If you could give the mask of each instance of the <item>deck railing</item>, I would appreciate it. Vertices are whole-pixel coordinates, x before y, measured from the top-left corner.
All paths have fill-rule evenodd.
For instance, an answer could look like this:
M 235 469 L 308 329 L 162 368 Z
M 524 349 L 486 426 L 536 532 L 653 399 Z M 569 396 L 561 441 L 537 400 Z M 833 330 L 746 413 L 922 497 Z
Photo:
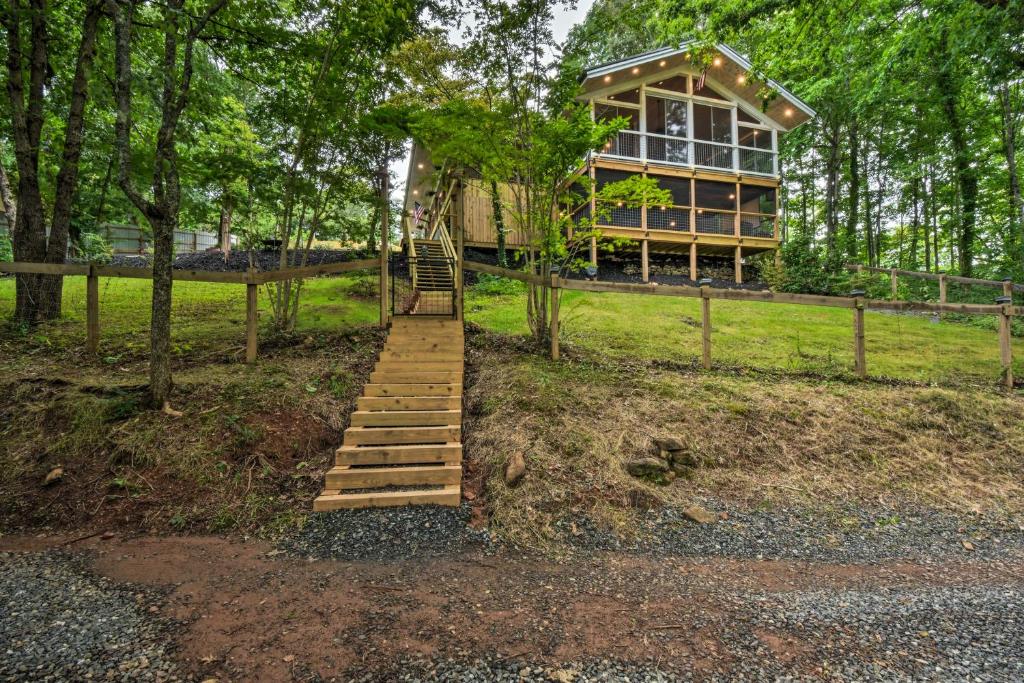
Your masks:
M 777 155 L 775 151 L 759 148 L 630 130 L 621 130 L 605 144 L 600 153 L 605 156 L 641 161 L 647 163 L 741 172 L 756 175 L 777 176 Z
M 776 215 L 745 212 L 739 214 L 738 232 L 735 211 L 688 207 L 684 205 L 659 205 L 644 207 L 620 206 L 616 203 L 597 202 L 596 227 L 610 227 L 642 230 L 644 226 L 644 212 L 646 212 L 646 230 L 689 232 L 696 234 L 731 236 L 776 240 Z M 590 203 L 578 207 L 570 213 L 570 220 L 575 228 L 591 218 Z

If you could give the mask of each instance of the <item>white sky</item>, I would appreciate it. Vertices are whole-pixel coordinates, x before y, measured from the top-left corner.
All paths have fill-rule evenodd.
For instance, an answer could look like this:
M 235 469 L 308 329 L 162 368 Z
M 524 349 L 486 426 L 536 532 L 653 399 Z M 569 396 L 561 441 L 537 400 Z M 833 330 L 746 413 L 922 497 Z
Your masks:
M 562 43 L 566 38 L 570 29 L 575 25 L 581 22 L 593 4 L 594 0 L 578 0 L 574 8 L 564 7 L 556 8 L 554 12 L 554 19 L 552 27 L 554 38 L 557 43 Z M 408 152 L 406 156 L 393 162 L 390 167 L 393 185 L 391 195 L 393 200 L 401 202 L 404 198 L 405 184 L 408 172 L 409 158 Z M 454 31 L 451 38 L 458 40 L 458 32 Z

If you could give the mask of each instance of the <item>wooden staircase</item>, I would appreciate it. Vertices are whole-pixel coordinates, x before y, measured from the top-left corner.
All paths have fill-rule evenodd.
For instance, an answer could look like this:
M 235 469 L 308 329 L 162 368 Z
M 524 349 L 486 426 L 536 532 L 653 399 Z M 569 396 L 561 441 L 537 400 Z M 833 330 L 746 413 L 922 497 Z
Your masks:
M 461 413 L 463 366 L 463 329 L 461 321 L 421 316 L 399 316 L 394 319 L 386 344 L 351 417 L 351 425 L 345 432 L 343 445 L 336 451 L 335 466 L 327 472 L 324 492 L 314 501 L 314 511 L 416 504 L 458 505 L 461 497 Z
M 419 239 L 414 241 L 416 280 L 417 289 L 421 291 L 445 291 L 449 292 L 454 288 L 452 265 L 448 258 L 441 240 L 433 240 Z

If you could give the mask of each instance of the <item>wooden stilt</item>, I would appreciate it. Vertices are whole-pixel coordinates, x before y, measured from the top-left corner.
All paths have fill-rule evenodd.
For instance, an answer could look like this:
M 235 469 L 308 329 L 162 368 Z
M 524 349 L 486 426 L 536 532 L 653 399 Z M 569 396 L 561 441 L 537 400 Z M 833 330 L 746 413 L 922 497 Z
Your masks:
M 642 281 L 646 284 L 649 280 L 649 267 L 648 244 L 648 240 L 644 238 L 641 242 L 641 253 L 642 275 Z
M 87 277 L 87 351 L 91 354 L 95 354 L 98 352 L 99 337 L 100 332 L 99 323 L 99 306 L 98 277 L 95 272 L 95 266 L 90 265 Z
M 945 274 L 939 274 L 939 293 L 940 303 L 944 304 L 947 303 L 947 283 Z M 940 311 L 939 316 L 939 320 L 944 316 Z
M 742 247 L 738 245 L 735 248 L 734 266 L 735 272 L 735 282 L 740 285 L 743 281 L 742 266 Z
M 596 236 L 591 236 L 590 241 L 590 257 L 591 265 L 596 266 L 598 265 L 597 250 L 597 243 Z
M 894 268 L 890 270 L 891 292 L 891 298 L 893 301 L 898 300 L 898 280 L 897 269 Z
M 697 245 L 695 241 L 690 244 L 690 255 L 689 253 L 690 261 L 690 280 L 696 281 L 698 276 L 697 261 Z

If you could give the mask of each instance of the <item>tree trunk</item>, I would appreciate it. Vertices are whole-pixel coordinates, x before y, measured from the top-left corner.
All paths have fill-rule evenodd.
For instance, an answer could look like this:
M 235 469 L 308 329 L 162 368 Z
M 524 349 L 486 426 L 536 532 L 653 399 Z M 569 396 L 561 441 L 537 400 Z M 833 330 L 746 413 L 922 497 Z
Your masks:
M 1009 225 L 1011 240 L 1016 241 L 1019 251 L 1017 258 L 1019 264 L 1024 265 L 1024 202 L 1022 198 L 1021 185 L 1016 160 L 1017 135 L 1021 124 L 1021 114 L 1014 110 L 1014 98 L 1010 86 L 1003 84 L 998 93 L 1001 106 L 1003 150 L 1007 161 L 1008 177 L 1008 190 L 1010 206 L 1010 221 Z
M 839 166 L 839 124 L 834 118 L 828 125 L 826 136 L 828 151 L 825 170 L 826 178 L 826 200 L 825 213 L 826 235 L 826 263 L 830 271 L 834 270 L 839 262 L 840 256 L 837 241 L 838 222 L 837 207 L 837 189 Z
M 953 160 L 959 187 L 961 204 L 959 215 L 959 269 L 961 275 L 969 278 L 972 274 L 975 236 L 978 186 L 978 178 L 973 156 L 967 140 L 967 131 L 960 112 L 958 103 L 961 87 L 949 62 L 955 58 L 949 49 L 948 38 L 944 31 L 941 40 L 942 53 L 938 57 L 939 68 L 936 75 L 936 82 L 940 95 L 952 146 Z
M 490 182 L 491 192 L 492 211 L 494 216 L 497 238 L 497 259 L 499 267 L 507 267 L 506 242 L 506 233 L 502 203 L 497 182 L 493 180 Z
M 849 145 L 849 210 L 845 227 L 845 245 L 847 257 L 851 259 L 856 259 L 858 255 L 857 232 L 859 213 L 860 174 L 859 161 L 859 145 L 857 123 L 855 118 L 850 124 L 848 133 Z
M 170 363 L 171 357 L 171 316 L 172 294 L 173 234 L 177 227 L 177 210 L 169 211 L 166 216 L 149 220 L 153 233 L 153 267 L 150 342 L 149 392 L 152 407 L 159 408 L 168 402 L 173 386 Z
M 225 262 L 229 260 L 231 248 L 231 228 L 233 216 L 234 204 L 234 200 L 228 194 L 222 195 L 219 228 L 219 237 L 220 247 L 223 253 Z

